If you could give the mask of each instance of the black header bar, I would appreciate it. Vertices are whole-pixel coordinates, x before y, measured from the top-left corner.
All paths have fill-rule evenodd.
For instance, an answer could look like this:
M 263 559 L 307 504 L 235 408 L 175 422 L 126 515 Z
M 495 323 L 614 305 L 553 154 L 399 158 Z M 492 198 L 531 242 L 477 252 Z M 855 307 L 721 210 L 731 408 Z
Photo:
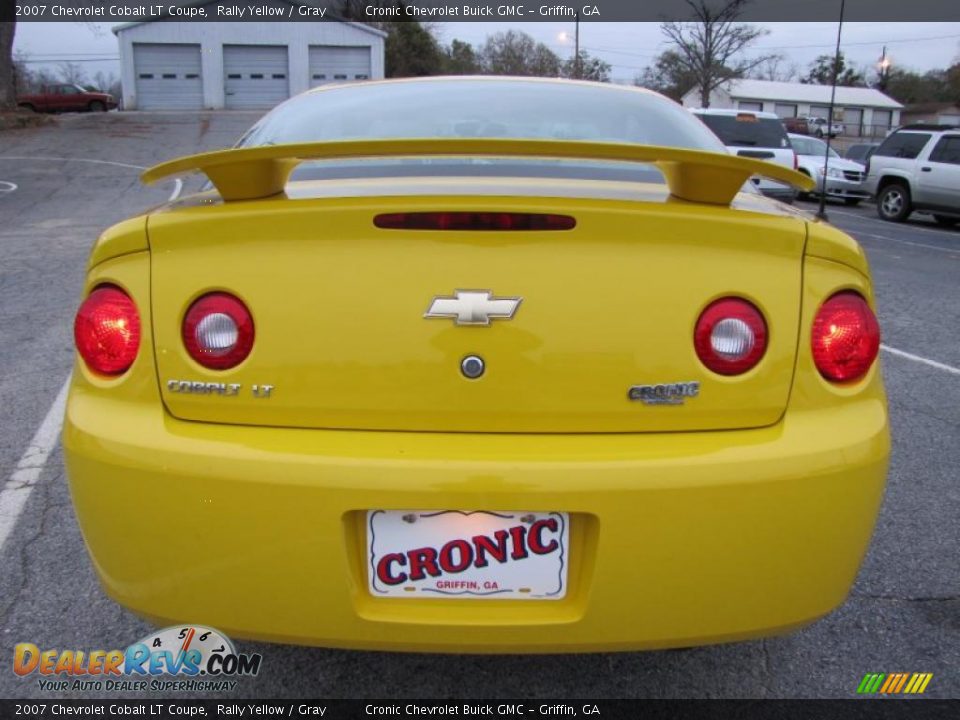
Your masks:
M 14 19 L 18 22 L 134 22 L 168 20 L 195 22 L 321 22 L 338 20 L 336 13 L 341 4 L 335 0 L 16 0 L 15 5 L 3 0 L 0 20 Z M 683 0 L 573 0 L 546 2 L 542 0 L 403 0 L 403 5 L 389 0 L 354 3 L 360 11 L 360 21 L 419 21 L 542 22 L 572 21 L 578 17 L 583 22 L 688 20 L 691 10 Z M 960 1 L 951 0 L 846 0 L 844 21 L 895 22 L 918 21 L 944 22 L 960 20 Z M 745 22 L 802 21 L 835 21 L 839 18 L 840 0 L 753 0 L 745 9 L 740 19 Z

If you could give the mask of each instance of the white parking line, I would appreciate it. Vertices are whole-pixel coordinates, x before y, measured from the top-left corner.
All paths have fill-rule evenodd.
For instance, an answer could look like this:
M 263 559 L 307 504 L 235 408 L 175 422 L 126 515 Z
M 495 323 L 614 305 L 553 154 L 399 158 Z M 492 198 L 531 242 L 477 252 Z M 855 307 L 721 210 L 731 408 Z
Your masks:
M 14 183 L 6 181 L 0 181 L 0 194 L 6 194 L 11 193 L 18 189 L 18 186 Z
M 174 181 L 174 188 L 169 198 L 168 197 L 168 202 L 172 202 L 178 198 L 182 190 L 183 186 L 183 180 L 177 177 Z
M 830 214 L 836 214 L 882 225 L 889 228 L 893 223 L 876 218 L 840 210 L 830 210 Z M 956 231 L 938 229 L 920 226 L 913 224 L 907 224 L 903 226 L 908 229 L 933 234 L 942 237 L 957 237 Z
M 919 243 L 871 233 L 854 230 L 851 231 L 858 236 L 868 237 L 924 248 L 937 250 L 943 252 L 954 254 L 960 254 L 960 249 L 944 248 L 945 247 L 931 245 L 924 243 Z
M 124 163 L 95 159 L 40 156 L 20 156 L 0 155 L 0 160 L 35 161 L 83 162 L 97 164 L 102 164 L 141 170 L 148 169 L 144 166 L 135 165 Z
M 0 553 L 21 514 L 30 495 L 35 488 L 51 452 L 57 443 L 62 425 L 66 398 L 70 380 L 69 374 L 55 400 L 20 459 L 15 469 L 0 492 Z
M 144 166 L 96 159 L 35 156 L 31 157 L 0 155 L 0 160 L 11 160 L 24 161 L 31 160 L 70 162 L 83 162 L 97 164 L 103 164 L 139 170 L 148 169 Z M 183 183 L 179 177 L 174 180 L 174 188 L 167 202 L 171 202 L 177 199 L 182 191 Z M 17 189 L 17 185 L 8 182 L 0 181 L 0 193 L 11 192 Z M 11 186 L 8 190 L 5 185 Z
M 949 365 L 918 356 L 886 345 L 881 345 L 881 349 L 891 354 L 916 362 L 924 364 L 955 375 L 960 375 L 960 369 Z

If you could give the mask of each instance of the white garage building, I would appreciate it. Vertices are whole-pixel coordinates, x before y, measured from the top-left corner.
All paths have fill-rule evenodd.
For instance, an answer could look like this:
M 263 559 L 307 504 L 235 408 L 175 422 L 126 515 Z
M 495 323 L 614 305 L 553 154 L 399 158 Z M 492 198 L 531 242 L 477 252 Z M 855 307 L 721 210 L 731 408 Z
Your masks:
M 384 32 L 362 24 L 328 19 L 320 22 L 197 22 L 157 21 L 128 23 L 112 28 L 119 40 L 124 110 L 262 109 L 271 107 L 293 95 L 322 84 L 384 78 Z M 217 5 L 216 1 L 205 4 L 212 17 Z M 278 5 L 285 5 L 285 0 L 277 0 Z
M 782 118 L 795 117 L 828 117 L 831 94 L 831 86 L 750 79 L 740 79 L 727 82 L 710 95 L 710 107 L 773 112 Z M 900 124 L 900 115 L 903 105 L 876 89 L 837 86 L 835 101 L 835 118 L 844 124 L 846 135 L 882 138 L 893 128 Z M 682 104 L 686 107 L 700 107 L 700 89 L 695 87 L 682 96 Z

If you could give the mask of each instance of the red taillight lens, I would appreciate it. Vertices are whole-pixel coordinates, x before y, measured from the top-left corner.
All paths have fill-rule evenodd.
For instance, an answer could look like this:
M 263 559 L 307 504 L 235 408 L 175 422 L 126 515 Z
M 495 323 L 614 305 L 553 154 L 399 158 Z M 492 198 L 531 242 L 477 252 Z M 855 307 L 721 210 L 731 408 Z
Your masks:
M 375 226 L 382 229 L 473 231 L 521 231 L 544 230 L 553 231 L 573 229 L 576 225 L 575 218 L 565 215 L 530 213 L 440 212 L 383 213 L 374 217 Z
M 847 382 L 857 380 L 867 373 L 877 356 L 880 344 L 880 330 L 875 315 L 863 297 L 854 292 L 841 292 L 828 299 L 820 308 L 814 320 L 812 331 L 812 350 L 814 362 L 823 377 L 834 382 Z
M 123 290 L 111 285 L 104 285 L 95 289 L 80 306 L 75 319 L 74 336 L 77 350 L 90 370 L 103 375 L 119 375 L 127 371 L 134 361 L 138 351 L 141 334 L 139 315 L 134 302 Z
M 252 317 L 245 305 L 237 298 L 227 293 L 217 292 L 202 296 L 192 304 L 184 318 L 182 329 L 182 338 L 188 353 L 194 360 L 205 367 L 219 370 L 232 368 L 241 363 L 249 354 L 254 342 L 254 325 Z
M 798 170 L 799 166 L 798 157 L 798 155 L 795 151 L 793 154 L 793 168 L 794 170 Z
M 766 324 L 760 311 L 748 301 L 738 298 L 723 298 L 712 303 L 702 312 L 695 327 L 694 346 L 700 360 L 709 370 L 722 375 L 738 375 L 750 370 L 760 361 L 766 349 L 768 336 Z

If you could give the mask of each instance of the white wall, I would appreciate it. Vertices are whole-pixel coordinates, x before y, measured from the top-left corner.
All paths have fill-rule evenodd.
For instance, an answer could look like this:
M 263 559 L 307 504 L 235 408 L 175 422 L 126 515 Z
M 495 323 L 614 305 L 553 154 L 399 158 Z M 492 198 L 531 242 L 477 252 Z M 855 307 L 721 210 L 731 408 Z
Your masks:
M 371 47 L 371 79 L 382 79 L 384 75 L 384 48 L 383 37 L 350 24 L 333 21 L 311 22 L 181 22 L 162 21 L 142 24 L 121 30 L 118 34 L 124 109 L 132 110 L 137 108 L 135 73 L 133 54 L 133 43 L 177 43 L 200 44 L 202 68 L 204 107 L 210 109 L 224 108 L 223 45 L 288 45 L 290 94 L 294 95 L 309 89 L 308 50 L 310 45 L 333 45 L 354 46 L 367 45 Z

